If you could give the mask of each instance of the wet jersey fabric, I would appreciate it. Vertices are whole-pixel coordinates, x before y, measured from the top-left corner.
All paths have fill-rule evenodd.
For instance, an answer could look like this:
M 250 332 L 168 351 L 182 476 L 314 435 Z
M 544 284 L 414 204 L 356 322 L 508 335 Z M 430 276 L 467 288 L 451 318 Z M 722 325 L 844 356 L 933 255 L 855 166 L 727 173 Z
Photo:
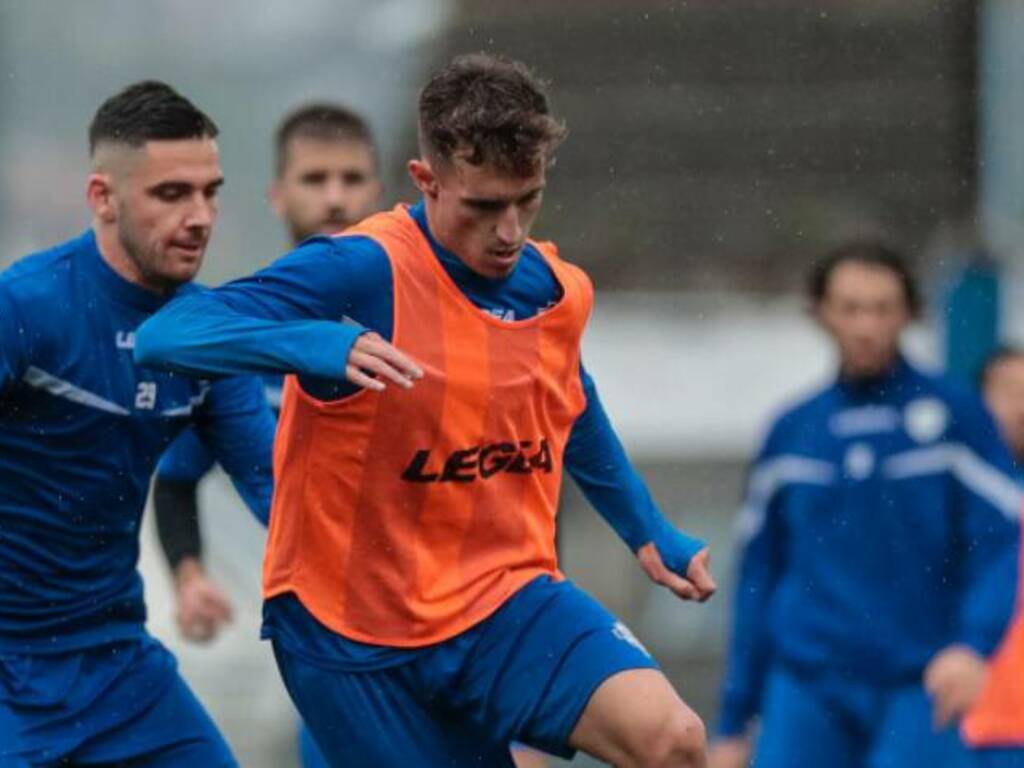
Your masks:
M 348 351 L 357 336 L 368 328 L 392 339 L 394 307 L 391 264 L 379 243 L 363 235 L 313 239 L 260 273 L 171 305 L 141 328 L 136 354 L 143 360 L 187 373 L 296 370 L 303 393 L 327 402 L 354 392 L 352 386 L 341 380 Z M 586 401 L 585 409 L 573 425 L 565 450 L 565 466 L 589 499 L 632 550 L 654 540 L 669 566 L 682 570 L 703 543 L 675 531 L 658 510 L 644 484 L 630 464 L 602 408 L 594 384 L 581 365 L 579 374 Z M 528 244 L 514 272 L 505 280 L 489 280 L 473 273 L 432 238 L 421 203 L 403 211 L 416 223 L 453 285 L 475 305 L 499 319 L 513 322 L 531 318 L 560 300 L 560 286 L 537 247 Z M 278 618 L 289 598 L 285 595 L 268 602 L 264 610 L 266 636 L 273 635 L 283 623 L 289 623 L 286 642 L 331 647 L 343 659 L 392 655 L 395 649 L 351 642 L 334 633 L 322 637 L 323 628 L 305 612 L 301 623 L 293 613 Z
M 186 424 L 194 423 L 264 520 L 268 514 L 272 483 L 269 462 L 274 422 L 256 381 L 242 377 L 199 381 L 134 363 L 135 328 L 168 300 L 121 279 L 101 258 L 92 230 L 73 240 L 17 262 L 0 275 L 0 652 L 24 653 L 60 652 L 143 636 L 145 616 L 141 578 L 137 572 L 139 526 L 151 475 L 161 453 Z
M 572 583 L 542 576 L 525 586 L 491 616 L 453 639 L 411 652 L 374 669 L 327 666 L 275 641 L 274 648 L 286 686 L 325 755 L 336 756 L 331 764 L 351 768 L 403 768 L 407 766 L 512 766 L 508 744 L 514 740 L 569 759 L 574 754 L 568 739 L 591 696 L 600 684 L 616 673 L 631 669 L 656 668 L 655 662 L 625 626 Z
M 918 684 L 927 662 L 946 645 L 962 642 L 986 656 L 999 640 L 1012 610 L 1021 492 L 1013 477 L 1011 460 L 991 418 L 975 394 L 921 372 L 901 359 L 884 377 L 868 382 L 837 381 L 778 418 L 749 474 L 747 498 L 737 524 L 741 545 L 732 634 L 719 728 L 723 734 L 739 734 L 761 709 L 765 677 L 776 664 L 808 674 L 835 673 L 878 685 Z
M 173 656 L 156 639 L 145 637 L 66 653 L 46 654 L 0 654 L 0 768 L 26 768 L 59 764 L 126 764 L 136 768 L 181 768 L 185 765 L 224 768 L 238 765 L 212 721 L 178 674 Z

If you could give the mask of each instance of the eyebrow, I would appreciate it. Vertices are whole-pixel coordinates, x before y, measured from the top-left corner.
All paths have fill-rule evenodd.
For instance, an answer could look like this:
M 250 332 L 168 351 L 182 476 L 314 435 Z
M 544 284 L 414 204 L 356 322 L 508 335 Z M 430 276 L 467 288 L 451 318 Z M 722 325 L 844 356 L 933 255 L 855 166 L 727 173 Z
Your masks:
M 221 176 L 203 185 L 196 185 L 189 181 L 177 179 L 170 179 L 158 182 L 147 188 L 147 191 L 155 191 L 164 188 L 194 188 L 198 186 L 204 190 L 211 187 L 220 188 L 225 183 L 225 177 Z
M 498 207 L 525 200 L 543 191 L 546 185 L 543 183 L 516 197 L 496 197 L 492 198 L 482 197 L 465 197 L 461 199 L 463 203 L 475 206 Z

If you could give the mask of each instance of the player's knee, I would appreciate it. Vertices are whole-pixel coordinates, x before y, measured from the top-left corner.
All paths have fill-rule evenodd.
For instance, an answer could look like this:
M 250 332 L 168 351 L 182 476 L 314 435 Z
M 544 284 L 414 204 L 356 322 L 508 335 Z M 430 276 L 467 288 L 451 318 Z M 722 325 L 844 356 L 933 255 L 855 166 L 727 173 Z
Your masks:
M 705 768 L 706 764 L 707 741 L 705 727 L 699 716 L 684 705 L 675 709 L 667 715 L 642 746 L 642 753 L 637 763 L 644 768 Z

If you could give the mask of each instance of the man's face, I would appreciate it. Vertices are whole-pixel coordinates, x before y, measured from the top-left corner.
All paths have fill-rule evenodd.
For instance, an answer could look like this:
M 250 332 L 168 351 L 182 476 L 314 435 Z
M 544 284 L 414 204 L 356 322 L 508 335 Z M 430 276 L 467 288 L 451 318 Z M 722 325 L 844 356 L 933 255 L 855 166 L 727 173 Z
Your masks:
M 374 213 L 379 207 L 381 186 L 372 150 L 366 143 L 354 140 L 322 140 L 297 136 L 290 139 L 285 148 L 285 161 L 280 175 L 271 188 L 271 202 L 276 212 L 285 221 L 295 244 L 315 234 L 334 234 Z
M 984 397 L 996 420 L 1005 439 L 1017 460 L 1024 459 L 1024 357 L 1013 356 L 996 363 L 987 376 L 984 388 Z
M 174 287 L 192 279 L 200 269 L 217 214 L 217 194 L 223 180 L 216 143 L 211 138 L 146 142 L 141 149 L 117 148 L 123 154 L 109 175 L 110 197 L 119 239 L 126 253 L 139 269 L 144 287 L 161 290 Z
M 910 318 L 903 286 L 898 276 L 887 268 L 856 262 L 844 262 L 835 267 L 829 278 L 824 298 L 817 307 L 818 318 L 837 344 L 842 369 L 845 375 L 855 379 L 869 378 L 883 373 L 893 362 L 898 352 L 899 338 Z
M 422 161 L 414 161 L 410 166 L 415 181 L 426 196 L 430 211 L 433 234 L 440 243 L 458 256 L 472 271 L 489 278 L 507 277 L 515 267 L 541 206 L 545 181 L 545 164 L 542 160 L 533 174 L 523 177 L 503 173 L 489 164 L 471 165 L 458 157 L 438 168 L 433 168 Z

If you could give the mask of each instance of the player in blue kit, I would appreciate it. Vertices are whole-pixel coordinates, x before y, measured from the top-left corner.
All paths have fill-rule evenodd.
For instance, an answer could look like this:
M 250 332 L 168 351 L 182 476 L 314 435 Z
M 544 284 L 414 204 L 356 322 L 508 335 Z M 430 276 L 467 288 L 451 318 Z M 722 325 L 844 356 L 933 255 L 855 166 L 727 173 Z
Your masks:
M 421 157 L 408 166 L 424 200 L 372 218 L 344 237 L 313 239 L 256 275 L 173 304 L 139 330 L 138 360 L 187 373 L 289 372 L 277 449 L 281 461 L 265 574 L 264 635 L 271 639 L 288 689 L 332 766 L 511 765 L 508 744 L 515 739 L 568 757 L 577 748 L 619 765 L 696 767 L 705 765 L 703 727 L 629 631 L 558 572 L 554 550 L 553 518 L 562 463 L 654 580 L 682 597 L 705 599 L 714 591 L 703 543 L 679 533 L 658 510 L 609 424 L 590 376 L 578 362 L 578 341 L 590 299 L 585 278 L 527 235 L 541 205 L 545 168 L 564 130 L 548 111 L 546 96 L 523 66 L 483 55 L 459 58 L 427 84 L 420 99 Z M 416 340 L 414 354 L 432 358 L 426 374 L 387 341 Z M 328 473 L 314 478 L 289 466 L 293 449 L 297 459 Z M 506 419 L 517 420 L 530 434 L 504 442 Z M 291 566 L 305 568 L 307 583 L 287 585 Z M 401 398 L 411 409 L 398 421 L 388 398 Z M 502 360 L 515 360 L 517 376 L 502 371 Z M 534 428 L 550 430 L 551 440 L 535 440 Z M 374 410 L 377 428 L 362 420 Z
M 269 191 L 270 203 L 287 228 L 295 247 L 311 236 L 335 234 L 379 209 L 382 187 L 380 179 L 378 149 L 368 125 L 362 117 L 341 104 L 313 103 L 301 106 L 284 117 L 275 134 L 276 175 Z M 193 429 L 186 429 L 175 441 L 160 460 L 154 484 L 154 510 L 162 549 L 173 572 L 179 629 L 185 637 L 201 643 L 211 640 L 233 611 L 225 593 L 207 576 L 202 561 L 202 543 L 198 517 L 197 484 L 213 468 L 214 457 Z M 310 768 L 324 763 L 307 729 L 300 730 L 300 748 L 303 765 Z M 277 374 L 264 376 L 264 390 L 274 411 L 280 408 L 281 377 Z
M 301 106 L 284 117 L 275 134 L 275 178 L 268 191 L 272 208 L 287 228 L 294 247 L 312 236 L 335 234 L 380 208 L 381 187 L 377 146 L 365 119 L 341 104 L 313 103 Z M 185 636 L 198 641 L 211 640 L 231 612 L 229 600 L 206 576 L 201 559 L 202 544 L 197 511 L 197 484 L 214 466 L 214 457 L 192 429 L 187 429 L 177 438 L 159 462 L 154 485 L 154 509 L 162 548 L 175 577 L 178 625 Z M 280 408 L 282 378 L 277 374 L 264 376 L 264 391 L 273 410 Z
M 844 245 L 821 262 L 811 274 L 810 295 L 817 317 L 837 346 L 840 370 L 835 381 L 784 412 L 773 424 L 749 474 L 747 499 L 737 523 L 741 546 L 727 674 L 723 685 L 719 740 L 711 752 L 714 768 L 748 766 L 753 719 L 762 719 L 753 759 L 757 767 L 828 766 L 835 768 L 937 768 L 970 764 L 953 722 L 966 710 L 976 670 L 998 641 L 1012 610 L 1021 492 L 1013 480 L 1011 459 L 992 419 L 974 393 L 916 369 L 900 355 L 899 336 L 920 306 L 916 287 L 899 254 L 874 242 Z
M 269 513 L 273 419 L 257 381 L 251 377 L 193 380 L 133 362 L 136 326 L 171 299 L 195 290 L 189 282 L 199 270 L 217 213 L 217 194 L 223 180 L 215 139 L 218 129 L 206 115 L 164 83 L 144 82 L 129 87 L 101 104 L 89 129 L 92 170 L 86 187 L 93 225 L 79 237 L 19 261 L 0 275 L 0 767 L 113 764 L 131 766 L 230 766 L 236 763 L 217 729 L 178 674 L 173 656 L 146 632 L 142 582 L 137 570 L 139 525 L 149 481 L 161 453 L 185 426 L 192 423 L 240 488 L 255 514 L 265 522 Z

